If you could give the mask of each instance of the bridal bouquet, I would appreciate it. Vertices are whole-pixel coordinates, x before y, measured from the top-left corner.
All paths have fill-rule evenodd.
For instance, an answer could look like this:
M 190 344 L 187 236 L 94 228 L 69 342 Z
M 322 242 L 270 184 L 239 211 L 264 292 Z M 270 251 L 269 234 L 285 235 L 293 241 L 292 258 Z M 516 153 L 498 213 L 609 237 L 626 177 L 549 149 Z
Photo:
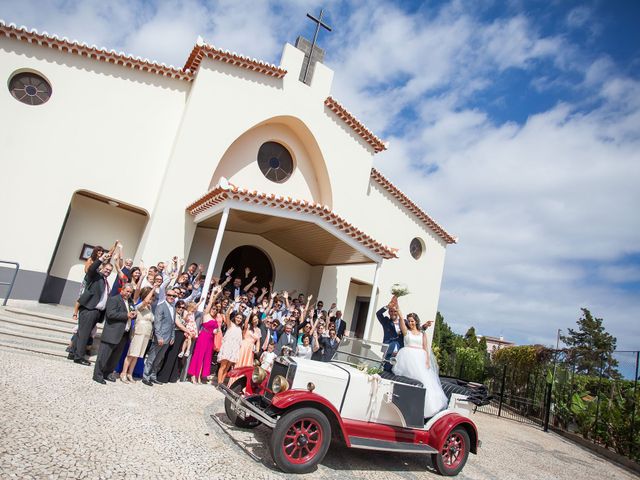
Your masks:
M 398 298 L 409 294 L 410 293 L 407 286 L 404 284 L 397 283 L 397 284 L 392 285 L 391 290 L 392 295 Z

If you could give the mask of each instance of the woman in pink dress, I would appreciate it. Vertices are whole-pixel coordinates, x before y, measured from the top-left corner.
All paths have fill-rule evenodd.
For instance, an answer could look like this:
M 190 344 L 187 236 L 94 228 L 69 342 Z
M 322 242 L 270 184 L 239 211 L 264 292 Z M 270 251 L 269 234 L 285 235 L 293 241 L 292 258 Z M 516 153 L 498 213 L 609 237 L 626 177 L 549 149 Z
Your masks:
M 244 328 L 244 337 L 239 351 L 238 360 L 235 365 L 236 367 L 253 366 L 254 362 L 254 352 L 258 352 L 260 343 L 261 333 L 259 326 L 260 322 L 259 316 L 256 309 L 254 308 L 251 318 Z
M 214 345 L 214 338 L 215 334 L 220 328 L 221 315 L 213 305 L 219 293 L 219 287 L 215 287 L 211 294 L 207 307 L 205 309 L 204 317 L 187 373 L 191 376 L 192 383 L 201 383 L 202 378 L 207 378 L 210 374 L 211 364 Z
M 223 383 L 227 372 L 238 360 L 240 347 L 242 342 L 242 325 L 244 318 L 243 314 L 238 312 L 232 315 L 233 310 L 237 303 L 234 303 L 229 306 L 226 312 L 225 321 L 227 329 L 222 341 L 222 344 L 217 358 L 220 365 L 218 372 L 218 383 Z

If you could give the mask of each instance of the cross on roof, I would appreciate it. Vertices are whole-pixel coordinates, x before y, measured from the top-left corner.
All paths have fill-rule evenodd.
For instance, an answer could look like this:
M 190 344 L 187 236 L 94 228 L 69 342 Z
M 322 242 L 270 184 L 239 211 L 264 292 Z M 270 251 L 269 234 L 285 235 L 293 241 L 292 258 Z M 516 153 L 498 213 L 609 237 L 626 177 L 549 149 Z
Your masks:
M 325 28 L 327 31 L 331 32 L 332 30 L 330 26 L 322 21 L 323 17 L 324 9 L 321 9 L 318 19 L 311 14 L 307 13 L 307 17 L 316 23 L 316 27 L 309 55 L 309 60 L 306 65 L 302 81 L 306 84 L 306 80 L 311 60 L 311 55 L 316 44 L 317 38 L 321 27 Z

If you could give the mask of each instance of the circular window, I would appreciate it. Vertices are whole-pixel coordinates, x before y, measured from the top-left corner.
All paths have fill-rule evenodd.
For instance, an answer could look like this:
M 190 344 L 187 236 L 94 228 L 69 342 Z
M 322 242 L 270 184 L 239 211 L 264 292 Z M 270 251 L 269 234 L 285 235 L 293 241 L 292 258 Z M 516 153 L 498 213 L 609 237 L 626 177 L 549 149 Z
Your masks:
M 265 177 L 274 182 L 279 183 L 283 183 L 290 177 L 293 172 L 293 159 L 288 149 L 279 143 L 270 141 L 263 144 L 260 148 L 258 154 L 258 165 Z
M 51 85 L 41 76 L 32 72 L 24 72 L 14 75 L 10 80 L 9 85 L 9 89 L 13 97 L 19 101 L 28 105 L 41 105 L 48 101 L 52 93 Z
M 413 258 L 417 260 L 422 256 L 424 248 L 422 240 L 421 241 L 418 237 L 412 239 L 410 243 L 410 252 Z

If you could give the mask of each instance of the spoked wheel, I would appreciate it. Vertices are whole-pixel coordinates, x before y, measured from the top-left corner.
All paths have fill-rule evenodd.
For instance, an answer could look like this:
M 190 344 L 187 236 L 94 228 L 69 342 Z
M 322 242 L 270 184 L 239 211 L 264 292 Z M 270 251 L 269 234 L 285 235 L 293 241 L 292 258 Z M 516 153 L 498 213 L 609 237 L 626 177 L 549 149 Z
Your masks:
M 259 421 L 251 417 L 244 419 L 240 418 L 233 409 L 233 403 L 230 399 L 225 397 L 225 412 L 230 421 L 236 426 L 240 428 L 248 428 L 248 429 L 257 427 L 260 423 Z M 244 381 L 238 380 L 232 385 L 231 389 L 237 394 L 242 395 L 245 383 Z
M 446 476 L 455 476 L 460 472 L 466 463 L 469 453 L 470 440 L 468 434 L 464 428 L 458 427 L 451 431 L 447 436 L 440 453 L 434 456 L 434 465 L 439 474 Z
M 312 470 L 325 456 L 331 441 L 331 426 L 326 416 L 319 410 L 312 408 L 302 408 L 290 412 L 282 416 L 278 421 L 272 433 L 270 441 L 270 448 L 274 461 L 281 470 L 288 473 L 306 473 Z

